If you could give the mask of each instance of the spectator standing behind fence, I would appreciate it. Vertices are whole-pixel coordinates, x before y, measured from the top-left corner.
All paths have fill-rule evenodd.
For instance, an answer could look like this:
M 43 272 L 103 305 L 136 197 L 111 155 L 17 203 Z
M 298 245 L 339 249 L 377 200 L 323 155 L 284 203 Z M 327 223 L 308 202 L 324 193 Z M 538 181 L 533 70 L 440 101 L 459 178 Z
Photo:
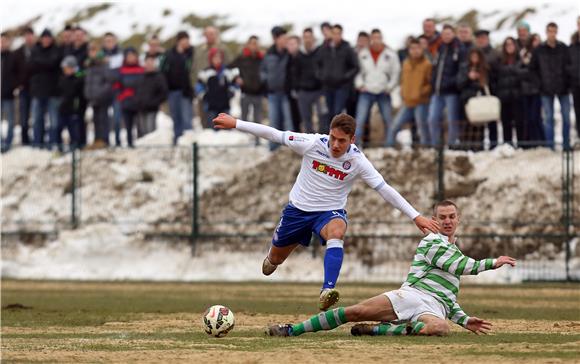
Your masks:
M 157 35 L 152 35 L 147 42 L 147 50 L 143 53 L 142 58 L 140 63 L 144 64 L 147 57 L 152 57 L 155 61 L 155 66 L 158 70 L 160 66 L 160 60 L 164 53 L 165 53 L 165 49 L 161 45 L 161 43 Z
M 58 36 L 58 42 L 59 46 L 63 48 L 63 52 L 67 55 L 73 45 L 74 31 L 73 25 L 67 24 L 65 26 Z
M 322 41 L 321 46 L 328 45 L 332 40 L 332 27 L 330 23 L 328 22 L 322 22 L 320 26 L 320 30 L 322 34 L 323 38 Z
M 484 95 L 491 89 L 490 82 L 491 75 L 490 68 L 481 49 L 477 48 L 472 48 L 468 53 L 466 62 L 462 63 L 457 78 L 457 86 L 460 91 L 460 97 L 463 109 L 465 107 L 470 98 L 477 96 L 479 94 Z M 471 126 L 472 133 L 468 134 L 469 139 L 466 140 L 474 151 L 483 149 L 484 135 L 485 126 Z M 497 145 L 497 121 L 491 121 L 487 124 L 489 131 L 489 137 L 492 149 Z
M 8 120 L 7 136 L 1 135 L 0 145 L 2 154 L 10 149 L 12 143 L 14 132 L 15 110 L 14 94 L 17 84 L 17 65 L 15 56 L 11 49 L 11 44 L 12 40 L 8 33 L 1 33 L 1 77 L 0 81 L 1 85 L 1 116 L 0 120 Z M 0 131 L 4 128 L 0 128 Z
M 155 54 L 146 54 L 144 61 L 144 74 L 140 84 L 136 88 L 135 95 L 139 112 L 139 116 L 137 120 L 137 136 L 140 138 L 152 132 L 156 129 L 156 117 L 161 104 L 167 99 L 168 93 L 167 83 L 164 75 L 160 73 L 157 66 L 158 60 Z
M 230 101 L 233 96 L 234 81 L 238 74 L 238 69 L 230 69 L 225 67 L 224 62 L 224 52 L 218 48 L 211 48 L 208 53 L 210 66 L 199 73 L 197 86 L 199 95 L 203 97 L 203 101 L 207 107 L 206 117 L 209 119 L 205 121 L 209 123 L 220 113 L 229 113 L 230 107 Z
M 99 46 L 95 41 L 88 45 L 88 58 L 85 67 L 84 95 L 93 111 L 94 139 L 93 143 L 89 149 L 94 149 L 103 148 L 109 145 L 109 138 L 111 123 L 108 110 L 114 97 L 112 72 L 103 53 L 99 52 Z
M 263 119 L 263 99 L 265 91 L 264 84 L 260 78 L 260 67 L 264 57 L 264 53 L 259 48 L 259 38 L 253 34 L 248 40 L 240 55 L 230 64 L 229 68 L 238 68 L 240 74 L 236 79 L 236 84 L 241 87 L 241 119 L 258 123 L 262 123 Z M 250 119 L 250 108 L 252 117 Z M 257 144 L 259 139 L 256 139 Z
M 106 62 L 114 73 L 118 72 L 123 62 L 123 53 L 120 47 L 119 47 L 116 35 L 111 32 L 108 32 L 104 34 L 102 52 L 106 60 Z M 111 104 L 113 116 L 112 119 L 115 137 L 115 146 L 121 146 L 121 141 L 120 136 L 122 125 L 122 111 L 120 103 L 117 97 L 118 92 L 113 99 Z
M 84 75 L 79 69 L 77 58 L 73 55 L 69 55 L 64 57 L 61 63 L 62 74 L 58 84 L 61 96 L 59 108 L 59 116 L 55 140 L 61 152 L 63 148 L 62 132 L 66 129 L 69 135 L 69 145 L 73 148 L 78 148 L 81 144 L 81 133 L 83 129 L 81 124 L 84 124 L 85 103 L 85 99 L 83 95 L 83 89 Z
M 220 33 L 219 29 L 214 26 L 208 26 L 204 28 L 203 34 L 205 42 L 200 45 L 196 48 L 192 70 L 193 76 L 193 83 L 196 83 L 199 72 L 209 67 L 211 65 L 208 61 L 208 53 L 211 48 L 218 48 L 224 53 L 224 64 L 228 64 L 231 60 L 228 50 L 221 44 Z M 208 105 L 203 103 L 203 98 L 198 98 L 198 105 L 197 110 L 204 128 L 213 128 L 213 122 L 207 123 L 208 118 L 206 114 Z M 185 125 L 185 130 L 191 129 L 192 125 L 190 123 Z
M 302 35 L 303 46 L 298 57 L 297 64 L 297 68 L 298 78 L 297 83 L 298 95 L 298 103 L 302 120 L 304 124 L 305 133 L 315 133 L 313 118 L 313 108 L 318 116 L 318 132 L 322 133 L 321 129 L 321 125 L 327 117 L 325 107 L 321 101 L 322 94 L 321 83 L 318 77 L 317 67 L 319 47 L 316 46 L 316 39 L 311 28 L 305 28 Z
M 464 48 L 465 52 L 467 52 L 474 46 L 474 42 L 473 31 L 471 26 L 465 23 L 460 23 L 457 27 L 457 36 L 459 40 Z
M 289 130 L 292 128 L 291 123 L 291 115 L 290 106 L 287 94 L 288 87 L 287 76 L 289 57 L 286 47 L 287 39 L 286 30 L 276 25 L 271 31 L 274 43 L 268 50 L 261 65 L 260 74 L 261 80 L 267 85 L 269 118 L 271 127 L 281 130 Z M 270 149 L 274 150 L 278 148 L 279 144 L 270 142 Z
M 403 103 L 388 134 L 387 142 L 387 146 L 394 146 L 397 133 L 401 128 L 404 123 L 414 120 L 417 124 L 419 130 L 420 144 L 424 146 L 428 146 L 431 140 L 429 126 L 427 119 L 429 103 L 431 92 L 432 64 L 428 60 L 418 39 L 412 38 L 409 43 L 409 55 L 404 62 L 402 67 L 401 84 L 401 96 Z
M 58 82 L 60 74 L 60 63 L 62 59 L 62 53 L 61 48 L 56 45 L 54 38 L 50 30 L 46 29 L 41 33 L 40 41 L 33 49 L 31 57 L 31 70 L 30 89 L 32 97 L 32 112 L 34 116 L 34 141 L 35 145 L 41 147 L 46 145 L 46 141 L 45 114 L 49 116 L 48 144 L 54 146 L 58 119 L 58 111 L 59 95 Z
M 557 40 L 557 34 L 558 26 L 554 23 L 549 23 L 546 28 L 547 40 L 535 49 L 531 61 L 530 68 L 532 72 L 536 73 L 540 83 L 540 89 L 542 104 L 542 108 L 544 115 L 544 132 L 547 145 L 554 148 L 554 99 L 557 98 L 560 104 L 562 118 L 563 144 L 564 148 L 568 148 L 570 140 L 570 100 L 568 80 L 569 62 L 569 58 L 568 47 L 563 43 Z
M 513 145 L 513 128 L 515 127 L 517 136 L 518 146 L 527 141 L 527 131 L 525 130 L 524 115 L 524 108 L 522 94 L 522 82 L 524 70 L 523 70 L 517 48 L 517 41 L 512 37 L 507 37 L 502 46 L 502 55 L 494 71 L 495 85 L 495 95 L 501 100 L 501 119 L 503 131 L 503 141 Z
M 490 32 L 488 30 L 480 29 L 475 34 L 475 46 L 481 50 L 491 70 L 494 70 L 500 60 L 501 56 L 500 52 L 491 46 L 489 36 Z
M 324 89 L 326 102 L 328 110 L 328 118 L 331 118 L 340 113 L 345 109 L 347 100 L 351 91 L 353 81 L 359 70 L 358 60 L 355 52 L 348 42 L 342 39 L 343 27 L 336 23 L 332 28 L 332 37 L 331 42 L 321 47 L 319 58 L 319 75 Z M 322 132 L 328 132 L 330 120 L 327 119 Z
M 290 106 L 292 125 L 292 130 L 300 132 L 302 122 L 300 114 L 297 96 L 298 80 L 299 76 L 297 68 L 298 66 L 298 59 L 300 52 L 301 41 L 299 37 L 295 35 L 288 37 L 286 48 L 289 56 L 287 73 L 288 91 L 287 93 Z
M 129 47 L 124 50 L 124 57 L 123 64 L 119 70 L 117 81 L 114 85 L 114 89 L 118 89 L 119 93 L 117 97 L 120 102 L 126 129 L 128 146 L 133 148 L 133 128 L 139 109 L 136 97 L 135 98 L 136 89 L 141 83 L 144 76 L 144 69 L 139 64 L 139 56 L 137 51 L 134 47 Z
M 526 47 L 529 41 L 531 35 L 530 34 L 530 28 L 529 24 L 525 21 L 524 22 L 523 20 L 518 22 L 517 27 L 517 43 L 518 51 L 521 50 Z
M 187 124 L 191 124 L 193 117 L 193 101 L 194 93 L 190 74 L 192 72 L 194 49 L 190 44 L 190 39 L 188 33 L 183 30 L 177 33 L 175 45 L 165 53 L 160 62 L 160 69 L 166 79 L 169 91 L 168 98 L 169 111 L 173 122 L 174 135 L 173 140 L 173 145 L 176 145 L 179 138 L 183 133 Z
M 443 111 L 445 108 L 449 125 L 448 132 L 448 145 L 458 144 L 461 131 L 460 128 L 460 117 L 459 90 L 457 86 L 457 76 L 461 62 L 464 60 L 465 56 L 464 48 L 455 36 L 454 28 L 450 25 L 446 24 L 443 28 L 441 35 L 442 42 L 437 52 L 437 56 L 434 61 L 432 76 L 432 86 L 433 94 L 430 101 L 428 119 L 430 127 L 431 145 L 435 146 L 443 142 L 441 132 L 441 128 L 443 116 Z
M 527 135 L 526 139 L 530 141 L 530 147 L 537 145 L 543 145 L 545 140 L 542 118 L 540 89 L 539 80 L 535 72 L 531 72 L 529 68 L 533 54 L 533 50 L 541 44 L 541 40 L 538 34 L 533 34 L 528 39 L 528 43 L 519 51 L 523 73 L 522 78 L 522 94 L 524 113 L 524 122 Z
M 37 40 L 32 28 L 25 27 L 22 34 L 24 39 L 22 46 L 16 50 L 14 55 L 16 59 L 17 68 L 16 72 L 17 76 L 18 108 L 18 122 L 21 128 L 21 141 L 24 146 L 30 143 L 29 128 L 29 123 L 31 107 L 30 82 L 31 68 L 31 60 L 32 50 L 35 46 Z
M 573 98 L 576 124 L 577 138 L 577 142 L 580 142 L 580 16 L 577 19 L 577 31 L 572 35 L 571 44 L 569 49 L 570 55 L 570 82 Z
M 423 29 L 423 34 L 422 36 L 426 39 L 427 43 L 427 50 L 430 54 L 433 59 L 436 57 L 438 52 L 439 52 L 439 48 L 442 42 L 442 38 L 440 33 L 436 29 L 436 24 L 435 20 L 431 18 L 428 18 L 424 20 L 422 25 Z
M 358 56 L 359 60 L 360 70 L 355 80 L 355 84 L 360 93 L 356 115 L 357 124 L 355 136 L 358 143 L 362 144 L 362 138 L 368 114 L 374 103 L 378 105 L 383 120 L 384 130 L 384 143 L 386 146 L 389 127 L 392 127 L 392 114 L 391 97 L 390 93 L 397 87 L 399 79 L 400 65 L 396 52 L 384 44 L 382 35 L 379 29 L 373 29 L 371 33 L 371 38 L 370 47 L 361 51 Z

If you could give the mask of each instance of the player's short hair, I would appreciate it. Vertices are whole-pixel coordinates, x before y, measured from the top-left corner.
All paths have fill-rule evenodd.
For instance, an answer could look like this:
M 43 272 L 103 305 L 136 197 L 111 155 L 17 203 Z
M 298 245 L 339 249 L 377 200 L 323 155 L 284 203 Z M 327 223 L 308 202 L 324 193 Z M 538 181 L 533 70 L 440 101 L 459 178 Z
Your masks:
M 333 129 L 337 128 L 341 130 L 350 136 L 354 136 L 356 128 L 356 120 L 351 116 L 345 113 L 340 113 L 333 117 L 330 125 L 330 129 Z
M 433 207 L 433 214 L 435 217 L 437 213 L 437 209 L 440 207 L 454 206 L 458 214 L 459 214 L 459 209 L 457 205 L 452 201 L 448 199 L 446 199 L 436 203 Z

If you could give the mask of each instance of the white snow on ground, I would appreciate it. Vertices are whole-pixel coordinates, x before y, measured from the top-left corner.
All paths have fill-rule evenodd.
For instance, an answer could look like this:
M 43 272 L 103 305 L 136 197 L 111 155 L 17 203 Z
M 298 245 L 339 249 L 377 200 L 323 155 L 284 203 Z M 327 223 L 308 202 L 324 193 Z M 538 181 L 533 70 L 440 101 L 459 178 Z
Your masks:
M 200 43 L 202 38 L 199 30 L 183 25 L 181 19 L 192 13 L 203 16 L 216 14 L 226 16 L 226 21 L 238 25 L 224 33 L 224 39 L 244 42 L 249 35 L 256 34 L 266 43 L 270 42 L 270 28 L 276 24 L 293 24 L 296 32 L 310 25 L 318 31 L 318 26 L 322 21 L 339 22 L 345 27 L 345 39 L 353 42 L 358 31 L 378 27 L 383 29 L 387 43 L 396 49 L 401 46 L 406 36 L 420 33 L 422 19 L 433 16 L 460 16 L 473 8 L 481 12 L 480 23 L 483 28 L 495 29 L 499 21 L 506 17 L 520 12 L 531 6 L 538 11 L 525 17 L 530 24 L 533 32 L 537 32 L 544 36 L 546 23 L 556 20 L 560 27 L 560 38 L 568 43 L 570 35 L 575 31 L 576 21 L 580 9 L 578 2 L 567 0 L 552 1 L 536 0 L 516 0 L 508 2 L 500 0 L 490 0 L 482 2 L 468 2 L 457 0 L 438 2 L 423 0 L 408 2 L 379 2 L 371 0 L 361 0 L 352 2 L 293 0 L 291 4 L 256 0 L 242 1 L 229 0 L 213 1 L 199 1 L 145 2 L 135 1 L 114 1 L 113 6 L 81 24 L 93 34 L 99 35 L 107 31 L 113 31 L 124 39 L 136 32 L 143 32 L 160 27 L 162 39 L 170 38 L 180 29 L 190 29 L 194 45 Z M 0 3 L 0 16 L 2 27 L 7 28 L 22 24 L 38 15 L 40 19 L 33 25 L 38 32 L 47 26 L 55 31 L 61 29 L 65 20 L 74 16 L 79 10 L 104 3 L 101 1 L 72 2 L 64 0 L 54 0 L 50 1 L 30 0 L 24 3 L 14 0 L 5 0 Z M 513 21 L 506 21 L 499 31 L 492 33 L 493 43 L 500 43 L 506 36 L 515 34 Z M 167 8 L 171 14 L 162 15 Z

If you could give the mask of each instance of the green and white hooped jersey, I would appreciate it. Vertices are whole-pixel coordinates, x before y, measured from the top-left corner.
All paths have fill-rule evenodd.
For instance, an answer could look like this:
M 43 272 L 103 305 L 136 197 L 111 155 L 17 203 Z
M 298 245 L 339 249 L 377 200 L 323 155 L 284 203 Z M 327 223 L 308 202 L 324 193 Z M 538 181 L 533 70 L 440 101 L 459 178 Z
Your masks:
M 411 286 L 435 298 L 444 305 L 449 319 L 454 322 L 465 327 L 469 317 L 456 302 L 459 291 L 460 275 L 475 275 L 486 270 L 493 269 L 497 259 L 490 259 L 476 260 L 464 255 L 455 244 L 449 243 L 447 236 L 432 233 L 422 239 L 417 249 L 407 278 L 402 286 Z

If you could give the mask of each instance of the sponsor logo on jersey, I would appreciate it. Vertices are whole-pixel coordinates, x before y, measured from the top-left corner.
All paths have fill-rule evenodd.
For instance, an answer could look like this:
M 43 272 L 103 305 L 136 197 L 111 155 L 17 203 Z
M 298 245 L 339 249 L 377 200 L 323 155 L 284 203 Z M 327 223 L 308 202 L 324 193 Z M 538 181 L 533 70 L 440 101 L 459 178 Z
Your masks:
M 346 170 L 350 169 L 351 167 L 351 162 L 349 161 L 345 161 L 344 163 L 343 161 L 342 167 Z
M 307 140 L 307 138 L 300 136 L 291 135 L 288 137 L 289 141 L 299 142 L 303 142 Z
M 317 153 L 322 156 L 326 158 L 330 158 L 331 157 L 327 154 L 319 150 L 316 150 Z
M 343 181 L 346 176 L 348 176 L 348 173 L 344 172 L 320 162 L 315 160 L 313 160 L 312 168 L 321 173 L 327 174 L 327 175 L 335 178 L 341 181 Z

